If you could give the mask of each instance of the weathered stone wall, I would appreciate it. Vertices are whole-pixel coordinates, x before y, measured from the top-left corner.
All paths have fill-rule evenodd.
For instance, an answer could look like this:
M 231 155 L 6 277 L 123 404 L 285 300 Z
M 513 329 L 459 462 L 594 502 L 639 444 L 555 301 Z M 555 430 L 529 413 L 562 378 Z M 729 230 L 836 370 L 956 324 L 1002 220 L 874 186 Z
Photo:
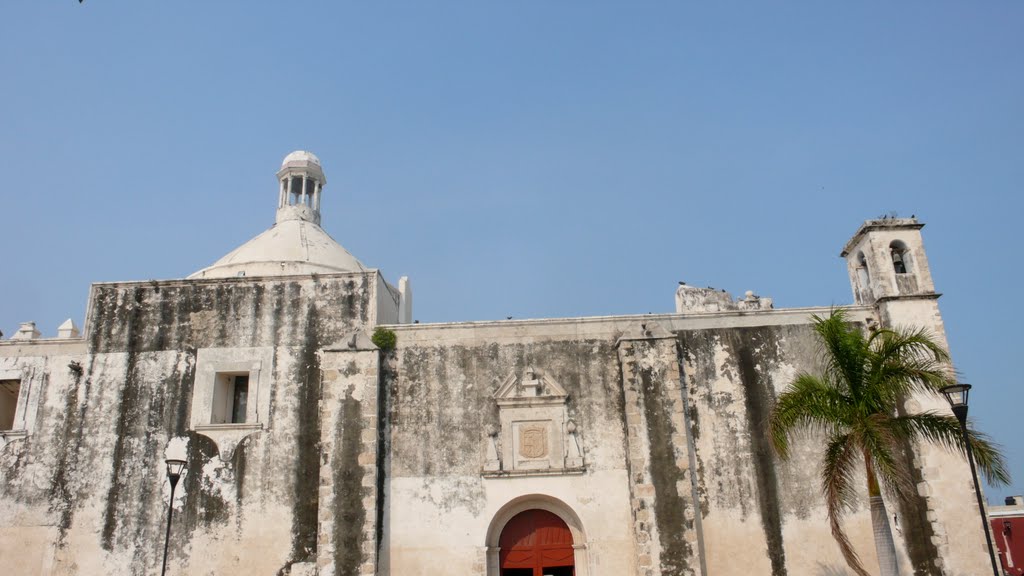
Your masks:
M 438 563 L 463 574 L 493 574 L 486 559 L 495 522 L 510 502 L 556 500 L 578 516 L 587 541 L 586 567 L 577 565 L 577 573 L 654 575 L 845 574 L 845 564 L 829 532 L 819 485 L 820 442 L 808 437 L 796 440 L 791 461 L 779 462 L 769 445 L 763 428 L 776 396 L 800 370 L 815 370 L 818 350 L 809 317 L 812 310 L 398 327 L 399 345 L 393 356 L 394 373 L 388 376 L 391 422 L 386 530 L 392 574 L 430 574 Z M 485 472 L 489 427 L 501 426 L 494 394 L 507 373 L 523 373 L 529 366 L 554 376 L 569 393 L 571 418 L 578 424 L 586 461 L 586 473 L 496 477 Z M 875 561 L 870 519 L 866 506 L 849 514 L 845 525 L 866 563 Z M 864 320 L 866 311 L 856 310 L 855 319 Z
M 380 490 L 382 456 L 378 407 L 383 389 L 379 386 L 380 354 L 365 334 L 355 333 L 354 338 L 338 347 L 325 350 L 322 359 L 323 385 L 321 412 L 321 449 L 319 499 L 319 515 L 320 531 L 318 547 L 319 576 L 371 576 L 376 573 L 381 534 L 378 530 L 383 495 Z
M 488 573 L 487 541 L 493 534 L 492 522 L 501 509 L 524 500 L 542 506 L 563 506 L 577 513 L 586 533 L 591 574 L 633 574 L 635 570 L 625 458 L 626 449 L 621 381 L 615 335 L 602 326 L 603 332 L 559 334 L 539 326 L 498 323 L 479 326 L 397 326 L 398 345 L 393 358 L 394 372 L 386 376 L 390 394 L 390 469 L 386 525 L 391 573 L 412 576 L 443 573 L 484 575 Z M 557 381 L 568 392 L 567 417 L 576 423 L 586 465 L 585 473 L 489 476 L 483 474 L 489 439 L 488 427 L 500 428 L 499 411 L 493 395 L 509 374 L 522 375 L 531 367 Z M 577 574 L 588 574 L 578 565 Z
M 897 535 L 903 539 L 908 552 L 904 569 L 915 576 L 964 575 L 988 573 L 991 567 L 981 522 L 982 514 L 978 509 L 968 463 L 962 455 L 950 452 L 942 447 L 924 444 L 915 446 L 904 445 L 903 456 L 912 469 L 912 476 L 917 492 L 896 506 L 907 523 Z M 942 346 L 948 348 L 944 327 L 936 297 L 923 296 L 890 300 L 879 304 L 881 324 L 886 327 L 915 327 L 927 329 Z M 917 395 L 899 408 L 902 412 L 913 413 L 929 410 L 947 414 L 950 407 L 942 397 Z
M 916 491 L 905 500 L 890 503 L 889 507 L 903 522 L 893 530 L 897 539 L 902 540 L 906 550 L 900 561 L 904 572 L 918 576 L 963 575 L 984 573 L 991 570 L 978 508 L 968 465 L 961 455 L 952 453 L 941 447 L 924 444 L 915 446 L 908 443 L 903 446 L 901 456 L 910 469 Z M 844 249 L 855 298 L 860 302 L 874 302 L 880 327 L 924 329 L 942 346 L 948 348 L 936 292 L 921 233 L 922 224 L 913 219 L 883 219 L 865 222 Z M 897 408 L 902 413 L 928 411 L 949 414 L 948 404 L 939 396 L 918 394 Z M 892 257 L 892 246 L 905 248 L 902 257 L 903 269 L 898 273 Z M 860 269 L 859 255 L 864 254 L 867 273 Z
M 715 574 L 829 575 L 846 573 L 845 563 L 830 533 L 819 489 L 820 438 L 797 438 L 790 461 L 779 461 L 769 446 L 764 427 L 775 398 L 798 372 L 817 370 L 818 345 L 810 324 L 810 313 L 827 314 L 820 310 L 710 315 L 401 327 L 398 331 L 398 348 L 391 360 L 395 371 L 388 377 L 391 419 L 386 529 L 392 573 L 425 574 L 439 562 L 465 574 L 488 574 L 486 538 L 506 503 L 537 495 L 551 496 L 579 515 L 587 540 L 589 574 Z M 501 425 L 494 395 L 503 377 L 534 367 L 555 375 L 569 393 L 572 418 L 580 425 L 588 468 L 583 476 L 489 477 L 484 473 L 488 427 Z M 867 567 L 874 563 L 874 551 L 866 504 L 848 513 L 846 527 Z M 611 534 L 595 539 L 593 530 L 608 530 L 607 512 L 630 519 Z M 922 503 L 911 502 L 896 511 L 898 536 L 904 513 L 927 513 Z M 905 545 L 897 545 L 904 567 L 910 558 Z M 868 317 L 861 309 L 853 317 L 861 322 Z
M 383 354 L 366 337 L 376 320 L 393 318 L 394 293 L 378 294 L 383 282 L 373 273 L 322 276 L 102 284 L 93 288 L 83 339 L 0 343 L 0 376 L 22 378 L 25 433 L 0 436 L 0 552 L 13 574 L 150 574 L 159 569 L 169 490 L 162 464 L 168 444 L 185 447 L 190 465 L 175 495 L 170 574 L 417 575 L 444 573 L 496 576 L 500 530 L 516 512 L 535 507 L 559 513 L 573 532 L 578 576 L 798 575 L 833 576 L 848 573 L 828 528 L 819 488 L 820 439 L 798 438 L 789 462 L 778 461 L 767 442 L 764 425 L 776 396 L 799 371 L 815 371 L 817 348 L 809 317 L 828 309 L 747 311 L 556 320 L 395 326 L 399 346 Z M 971 518 L 967 475 L 945 474 L 959 465 L 955 456 L 908 446 L 921 497 L 890 507 L 901 565 L 917 574 L 969 574 L 978 566 L 978 540 L 962 537 Z M 537 414 L 565 414 L 551 430 L 560 460 L 550 469 L 513 469 L 507 461 L 509 437 L 496 394 L 512 378 L 529 385 L 533 378 L 563 395 L 551 396 Z M 195 426 L 210 399 L 195 396 L 218 364 L 237 362 L 258 365 L 252 421 L 242 426 Z M 942 330 L 934 300 L 884 303 L 880 322 L 908 321 Z M 867 566 L 875 561 L 867 506 L 848 515 L 847 530 Z M 872 311 L 857 307 L 853 320 L 865 323 Z M 937 497 L 954 493 L 960 510 Z
M 653 334 L 646 323 L 637 338 L 624 338 L 619 340 L 619 358 L 622 369 L 627 431 L 629 481 L 634 534 L 637 552 L 637 573 L 646 576 L 691 576 L 700 573 L 700 556 L 696 545 L 697 539 L 695 493 L 689 459 L 690 451 L 684 397 L 682 393 L 676 341 L 670 334 Z
M 827 529 L 827 520 L 819 486 L 820 440 L 796 441 L 790 461 L 781 462 L 774 454 L 766 434 L 766 423 L 776 397 L 799 371 L 816 371 L 817 343 L 810 325 L 732 327 L 679 332 L 680 355 L 689 399 L 688 417 L 695 442 L 696 476 L 701 501 L 703 546 L 709 573 L 722 575 L 754 573 L 774 576 L 843 573 L 845 564 Z M 874 552 L 866 506 L 850 515 L 845 523 L 865 562 L 873 562 Z
M 317 559 L 321 424 L 320 417 L 321 372 L 319 350 L 342 340 L 351 330 L 365 328 L 376 314 L 376 272 L 312 277 L 103 284 L 93 286 L 84 339 L 75 355 L 32 355 L 32 346 L 0 345 L 0 370 L 18 370 L 31 390 L 33 413 L 27 436 L 0 448 L 0 554 L 26 574 L 149 574 L 159 569 L 169 491 L 163 465 L 165 447 L 175 438 L 187 445 L 189 465 L 176 494 L 169 572 L 173 574 L 236 573 L 284 574 L 313 573 Z M 271 365 L 262 367 L 268 373 L 269 417 L 228 452 L 208 435 L 189 429 L 198 351 L 270 348 Z M 356 570 L 364 560 L 355 555 Z

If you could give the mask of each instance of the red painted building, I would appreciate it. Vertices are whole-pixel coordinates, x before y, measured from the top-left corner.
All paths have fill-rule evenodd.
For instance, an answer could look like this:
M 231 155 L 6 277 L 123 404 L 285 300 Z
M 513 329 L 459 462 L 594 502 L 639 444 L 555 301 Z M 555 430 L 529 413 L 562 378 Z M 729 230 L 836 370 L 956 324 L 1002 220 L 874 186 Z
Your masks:
M 1003 569 L 1008 576 L 1024 576 L 1024 497 L 1020 496 L 1006 497 L 1005 506 L 989 506 L 989 517 L 993 538 L 998 550 Z

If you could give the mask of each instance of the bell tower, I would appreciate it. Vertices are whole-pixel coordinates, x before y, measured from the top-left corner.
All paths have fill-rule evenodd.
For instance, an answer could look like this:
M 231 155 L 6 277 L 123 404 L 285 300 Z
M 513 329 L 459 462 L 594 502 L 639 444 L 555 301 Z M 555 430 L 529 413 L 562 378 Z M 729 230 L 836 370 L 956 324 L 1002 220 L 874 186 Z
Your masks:
M 924 225 L 913 218 L 886 218 L 866 221 L 846 244 L 840 256 L 845 257 L 856 305 L 869 305 L 899 298 L 936 298 L 935 291 L 920 231 Z
M 312 153 L 305 151 L 296 151 L 286 155 L 277 174 L 279 182 L 279 199 L 276 217 L 277 223 L 289 220 L 303 220 L 319 225 L 321 221 L 320 206 L 322 191 L 326 181 L 319 159 Z
M 881 328 L 924 329 L 942 348 L 949 349 L 938 300 L 920 232 L 924 225 L 912 218 L 885 218 L 866 221 L 846 244 L 840 255 L 845 258 L 856 305 L 873 307 Z M 905 534 L 932 534 L 932 540 L 942 536 L 937 548 L 942 560 L 941 573 L 977 573 L 976 567 L 984 564 L 984 540 L 979 530 L 966 528 L 974 524 L 979 512 L 965 478 L 966 464 L 960 455 L 933 444 L 921 443 L 911 448 L 910 460 L 916 492 L 913 496 L 918 512 L 899 504 L 898 510 Z M 908 398 L 899 409 L 908 413 L 930 412 L 948 414 L 949 406 L 939 395 L 917 393 Z M 916 561 L 926 561 L 931 559 L 920 557 Z

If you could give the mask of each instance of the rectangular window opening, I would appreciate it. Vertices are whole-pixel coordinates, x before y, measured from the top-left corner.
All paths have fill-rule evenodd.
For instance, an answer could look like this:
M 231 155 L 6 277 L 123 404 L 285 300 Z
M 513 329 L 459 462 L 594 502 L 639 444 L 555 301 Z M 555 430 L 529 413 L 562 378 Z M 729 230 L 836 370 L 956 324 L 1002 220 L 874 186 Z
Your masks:
M 0 430 L 7 431 L 14 429 L 15 418 L 20 390 L 20 380 L 2 380 L 0 383 Z
M 249 375 L 239 375 L 234 378 L 233 400 L 232 404 L 231 423 L 244 423 L 246 420 L 246 413 Z
M 218 373 L 216 377 L 211 418 L 211 424 L 223 424 L 228 423 L 237 424 L 246 423 L 249 386 L 249 373 Z

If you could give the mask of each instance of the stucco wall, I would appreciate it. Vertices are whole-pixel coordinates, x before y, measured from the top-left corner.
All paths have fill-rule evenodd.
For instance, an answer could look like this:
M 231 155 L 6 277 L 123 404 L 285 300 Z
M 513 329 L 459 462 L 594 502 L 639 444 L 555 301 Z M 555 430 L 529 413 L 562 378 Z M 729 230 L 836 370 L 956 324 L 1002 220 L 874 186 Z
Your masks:
M 845 564 L 827 528 L 827 520 L 819 486 L 821 440 L 809 436 L 794 443 L 790 460 L 783 463 L 774 455 L 764 429 L 775 398 L 798 372 L 816 370 L 817 344 L 809 324 L 680 331 L 680 352 L 690 401 L 688 414 L 693 433 L 702 516 L 703 542 L 709 574 L 831 575 L 845 573 Z M 875 560 L 866 496 L 864 505 L 849 515 L 846 524 L 849 534 L 869 567 Z
M 828 309 L 743 311 L 576 319 L 395 326 L 399 346 L 382 355 L 367 336 L 384 301 L 379 276 L 369 274 L 102 284 L 92 290 L 85 335 L 79 340 L 0 343 L 0 373 L 21 375 L 24 432 L 0 437 L 0 553 L 14 574 L 149 574 L 158 570 L 169 490 L 162 466 L 168 444 L 185 448 L 190 464 L 176 494 L 170 574 L 421 575 L 447 573 L 496 575 L 500 530 L 516 511 L 535 506 L 561 515 L 574 534 L 578 576 L 800 575 L 837 576 L 848 573 L 830 534 L 818 486 L 819 439 L 798 439 L 791 460 L 781 463 L 768 447 L 763 428 L 775 397 L 800 370 L 814 370 L 817 347 L 809 317 Z M 900 560 L 907 573 L 965 575 L 985 564 L 970 530 L 969 475 L 951 473 L 964 463 L 942 452 L 908 446 L 906 455 L 919 481 L 919 497 L 890 507 Z M 496 395 L 507 382 L 534 378 L 545 385 L 536 413 L 558 421 L 548 430 L 560 459 L 549 468 L 516 469 L 508 462 L 508 424 Z M 254 366 L 252 423 L 192 429 L 208 410 L 209 399 L 195 397 L 218 367 Z M 943 328 L 933 298 L 883 304 L 879 320 Z M 867 566 L 875 561 L 867 507 L 851 512 L 846 528 Z M 865 323 L 871 310 L 857 307 L 852 317 Z M 570 452 L 569 442 L 579 442 L 581 462 Z
M 829 531 L 819 485 L 820 439 L 798 438 L 790 461 L 780 462 L 769 447 L 763 428 L 776 396 L 800 370 L 815 371 L 818 349 L 809 314 L 821 310 L 769 312 L 401 327 L 388 385 L 391 398 L 390 473 L 388 478 L 387 533 L 392 574 L 431 574 L 438 563 L 468 574 L 487 574 L 485 536 L 496 513 L 509 501 L 534 494 L 552 495 L 580 516 L 589 540 L 600 529 L 600 541 L 588 542 L 590 574 L 709 574 L 836 575 L 848 572 Z M 554 375 L 570 394 L 569 409 L 581 432 L 588 470 L 579 476 L 493 478 L 484 473 L 489 426 L 501 426 L 493 394 L 508 373 L 521 373 L 531 366 Z M 867 566 L 874 562 L 874 545 L 866 502 L 847 516 L 846 527 Z M 625 525 L 608 525 L 609 518 L 627 518 Z M 905 546 L 898 545 L 904 566 L 909 564 Z M 865 311 L 855 310 L 854 318 L 866 318 Z
M 189 465 L 176 494 L 169 572 L 173 574 L 240 573 L 309 573 L 317 559 L 321 372 L 318 351 L 343 339 L 349 330 L 366 326 L 376 302 L 374 273 L 295 278 L 101 284 L 93 286 L 81 354 L 32 356 L 33 346 L 0 345 L 0 369 L 21 370 L 33 392 L 33 420 L 27 436 L 0 449 L 0 552 L 26 574 L 148 574 L 159 568 L 169 491 L 164 470 L 164 449 L 173 438 L 187 446 Z M 218 432 L 198 433 L 189 428 L 197 361 L 202 350 L 248 350 L 270 348 L 267 417 L 259 429 L 247 431 L 229 454 L 213 440 Z
M 545 327 L 491 325 L 481 331 L 450 330 L 445 327 L 405 326 L 398 329 L 398 346 L 393 359 L 394 370 L 386 381 L 390 391 L 390 466 L 387 526 L 391 573 L 411 576 L 442 573 L 486 574 L 486 539 L 494 516 L 507 504 L 519 498 L 537 496 L 536 503 L 558 501 L 578 514 L 589 543 L 589 560 L 595 574 L 635 574 L 625 459 L 625 438 L 620 377 L 615 338 L 604 336 L 566 338 L 546 333 Z M 558 382 L 568 394 L 567 415 L 577 425 L 587 472 L 529 476 L 484 477 L 488 426 L 500 427 L 498 406 L 492 396 L 509 374 L 523 375 L 530 366 Z

